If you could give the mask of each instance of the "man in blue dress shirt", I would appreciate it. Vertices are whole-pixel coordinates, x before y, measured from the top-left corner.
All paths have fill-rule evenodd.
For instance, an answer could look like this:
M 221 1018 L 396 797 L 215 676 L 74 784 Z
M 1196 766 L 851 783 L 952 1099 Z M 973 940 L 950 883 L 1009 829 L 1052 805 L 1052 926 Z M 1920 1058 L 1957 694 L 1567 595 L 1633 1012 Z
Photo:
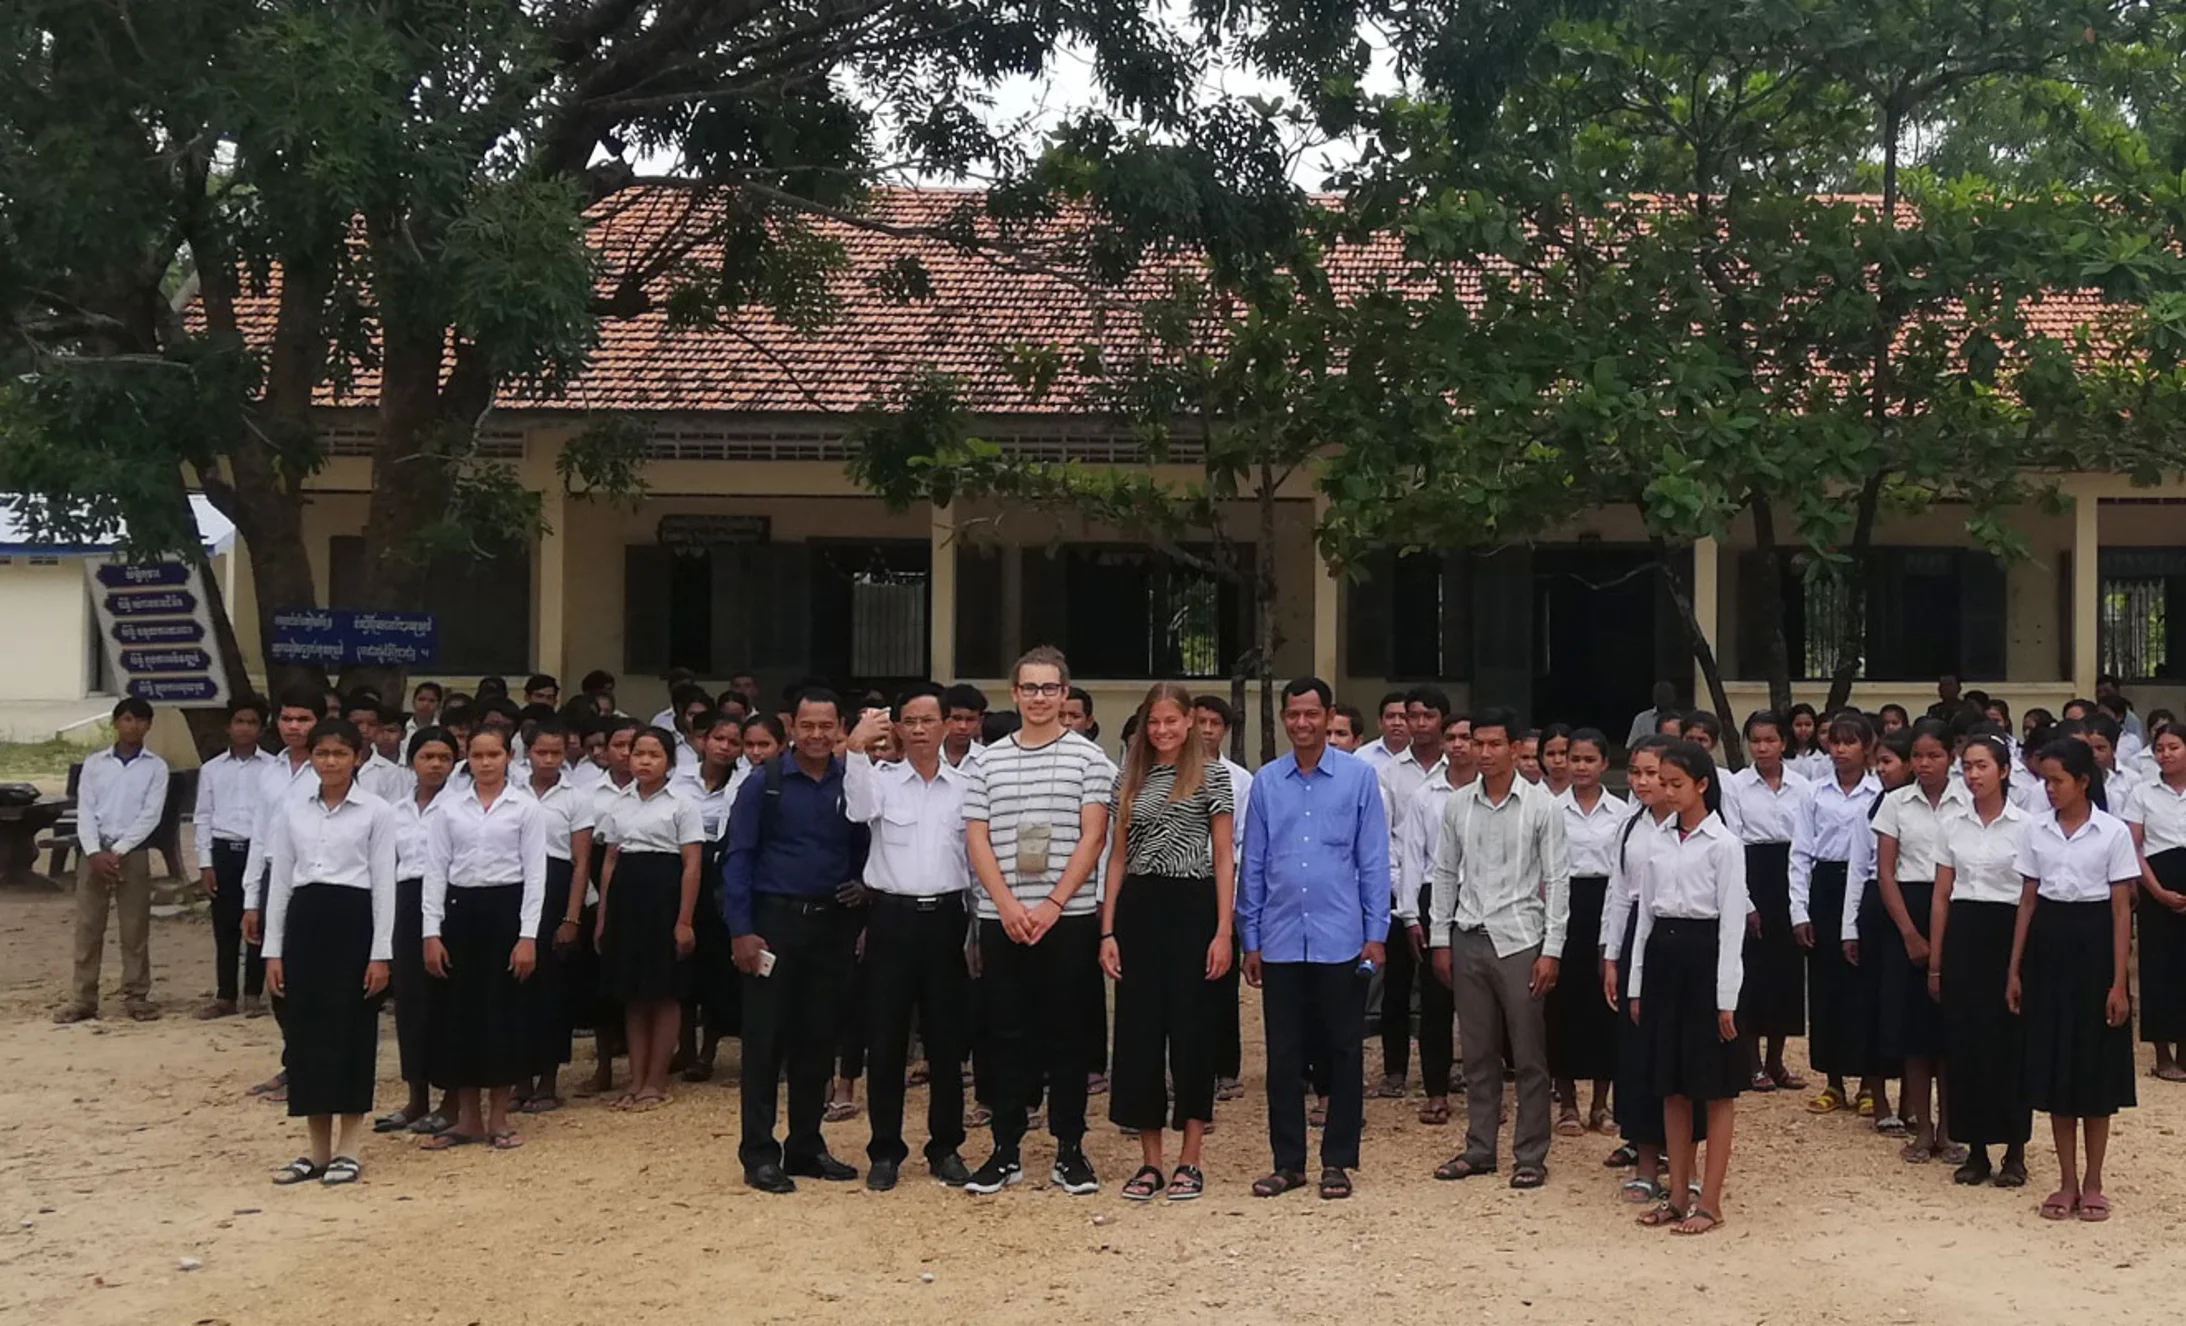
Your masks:
M 1256 774 L 1246 819 L 1243 883 L 1236 906 L 1245 981 L 1263 991 L 1272 1172 L 1252 1185 L 1255 1196 L 1274 1196 L 1304 1185 L 1306 1155 L 1305 1074 L 1308 1061 L 1323 1066 L 1333 1087 L 1321 1148 L 1320 1196 L 1347 1198 L 1353 1189 L 1347 1170 L 1357 1167 L 1363 1112 L 1361 1073 L 1365 999 L 1370 971 L 1382 963 L 1390 910 L 1388 831 L 1374 767 L 1327 744 L 1333 694 L 1325 682 L 1311 677 L 1293 680 L 1283 690 L 1283 721 L 1294 748 Z

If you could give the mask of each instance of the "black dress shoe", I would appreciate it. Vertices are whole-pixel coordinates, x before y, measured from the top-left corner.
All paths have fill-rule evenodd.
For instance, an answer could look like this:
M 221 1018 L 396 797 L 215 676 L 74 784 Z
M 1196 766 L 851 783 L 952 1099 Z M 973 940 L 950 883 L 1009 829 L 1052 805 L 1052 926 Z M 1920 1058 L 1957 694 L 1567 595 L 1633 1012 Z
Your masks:
M 787 1172 L 796 1176 L 816 1178 L 832 1182 L 854 1181 L 858 1176 L 858 1169 L 822 1151 L 818 1156 L 786 1166 Z
M 873 1161 L 869 1169 L 866 1180 L 866 1186 L 869 1190 L 877 1192 L 887 1192 L 895 1188 L 898 1178 L 899 1162 L 885 1159 Z
M 971 1180 L 971 1173 L 959 1155 L 951 1153 L 930 1164 L 931 1173 L 938 1182 L 950 1187 L 962 1187 Z
M 768 1163 L 745 1171 L 745 1181 L 748 1187 L 759 1191 L 776 1194 L 785 1194 L 794 1192 L 797 1186 L 780 1165 Z

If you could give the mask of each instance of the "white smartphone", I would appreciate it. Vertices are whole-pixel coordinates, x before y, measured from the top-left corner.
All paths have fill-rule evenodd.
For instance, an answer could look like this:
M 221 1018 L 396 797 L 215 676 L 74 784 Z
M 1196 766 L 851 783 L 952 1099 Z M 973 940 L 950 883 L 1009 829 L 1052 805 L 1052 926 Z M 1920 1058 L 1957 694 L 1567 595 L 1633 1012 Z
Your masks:
M 776 961 L 775 954 L 770 950 L 762 950 L 758 963 L 757 975 L 761 977 L 770 976 L 775 966 Z

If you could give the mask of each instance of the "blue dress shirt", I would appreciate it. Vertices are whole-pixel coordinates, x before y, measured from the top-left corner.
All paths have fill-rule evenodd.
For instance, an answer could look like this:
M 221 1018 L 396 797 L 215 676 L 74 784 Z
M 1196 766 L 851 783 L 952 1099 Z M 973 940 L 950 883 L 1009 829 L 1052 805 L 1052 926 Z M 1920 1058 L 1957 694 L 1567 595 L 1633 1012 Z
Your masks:
M 844 760 L 834 758 L 817 781 L 786 754 L 780 758 L 779 803 L 770 826 L 765 804 L 768 780 L 762 767 L 744 780 L 731 809 L 722 870 L 721 909 L 733 937 L 753 933 L 753 899 L 756 894 L 777 894 L 808 899 L 830 898 L 842 884 L 860 877 L 868 840 L 865 826 L 851 823 L 845 811 Z
M 1345 962 L 1355 959 L 1368 941 L 1379 941 L 1387 935 L 1390 910 L 1388 831 L 1375 770 L 1371 764 L 1329 746 L 1310 773 L 1300 772 L 1294 753 L 1287 753 L 1256 774 L 1246 816 L 1243 883 L 1236 908 L 1243 948 L 1269 962 Z

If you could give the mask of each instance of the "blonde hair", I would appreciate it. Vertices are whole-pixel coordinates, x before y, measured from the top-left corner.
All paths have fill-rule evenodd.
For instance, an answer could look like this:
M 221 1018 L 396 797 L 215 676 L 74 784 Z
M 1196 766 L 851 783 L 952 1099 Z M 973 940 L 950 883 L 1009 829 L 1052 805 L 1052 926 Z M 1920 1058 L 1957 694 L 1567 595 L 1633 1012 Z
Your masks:
M 1176 774 L 1168 799 L 1171 804 L 1188 799 L 1201 789 L 1207 758 L 1193 714 L 1193 699 L 1187 688 L 1175 683 L 1161 682 L 1151 687 L 1138 709 L 1136 724 L 1126 753 L 1117 802 L 1117 840 L 1126 842 L 1133 804 L 1158 759 L 1149 736 L 1150 709 L 1157 703 L 1167 702 L 1177 706 L 1185 720 L 1186 738 L 1175 760 Z

